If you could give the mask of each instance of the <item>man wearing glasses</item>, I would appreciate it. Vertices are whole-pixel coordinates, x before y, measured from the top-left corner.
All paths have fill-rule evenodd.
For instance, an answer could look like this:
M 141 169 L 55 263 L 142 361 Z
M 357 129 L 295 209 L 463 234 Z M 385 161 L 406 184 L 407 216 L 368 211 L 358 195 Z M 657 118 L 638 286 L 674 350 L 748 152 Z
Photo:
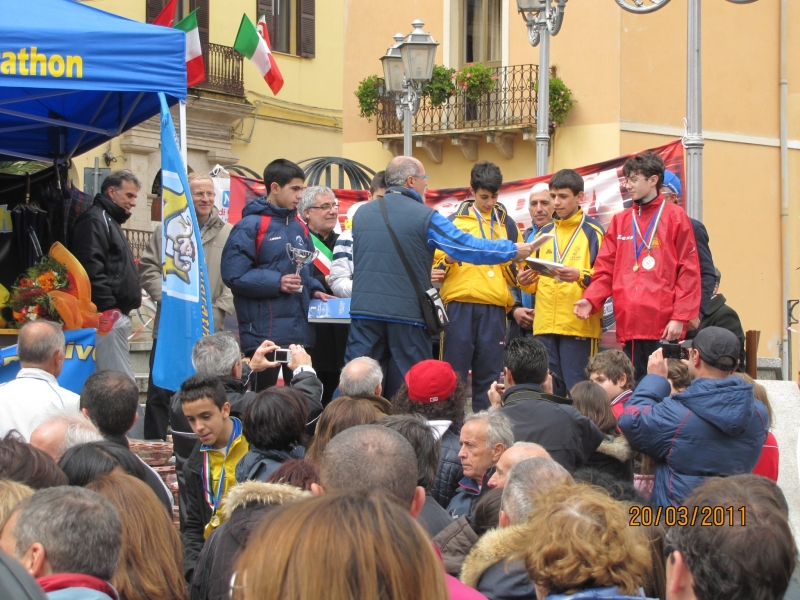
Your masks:
M 229 236 L 232 226 L 220 219 L 215 203 L 215 192 L 212 178 L 206 173 L 191 173 L 188 178 L 192 199 L 194 205 L 207 266 L 209 287 L 212 293 L 212 307 L 215 331 L 223 331 L 225 314 L 234 314 L 233 297 L 231 291 L 222 281 L 220 265 L 222 250 Z M 168 391 L 155 385 L 152 378 L 152 369 L 160 315 L 162 283 L 161 246 L 162 240 L 162 227 L 156 227 L 138 265 L 141 285 L 157 305 L 157 310 L 153 326 L 154 347 L 150 359 L 150 372 L 144 422 L 144 435 L 146 439 L 166 439 L 169 422 L 169 402 L 174 391 Z
M 334 295 L 328 282 L 330 273 L 333 249 L 340 235 L 334 231 L 338 220 L 338 201 L 331 188 L 324 186 L 313 186 L 305 189 L 298 207 L 298 212 L 307 224 L 311 240 L 320 253 L 311 270 L 312 276 L 325 287 L 326 293 Z M 339 373 L 344 364 L 344 357 L 349 326 L 340 324 L 315 323 L 316 341 L 314 347 L 308 349 L 318 377 L 324 383 L 323 404 L 328 404 L 339 382 Z
M 633 363 L 636 382 L 646 375 L 648 358 L 659 346 L 659 340 L 676 341 L 684 335 L 686 323 L 698 317 L 701 298 L 700 270 L 693 228 L 686 213 L 679 206 L 666 201 L 660 190 L 663 185 L 665 167 L 661 157 L 649 152 L 629 158 L 623 168 L 627 189 L 633 202 L 630 209 L 614 215 L 595 263 L 594 275 L 581 300 L 575 303 L 574 313 L 582 320 L 601 310 L 607 297 L 613 296 L 617 340 L 624 345 L 624 350 Z

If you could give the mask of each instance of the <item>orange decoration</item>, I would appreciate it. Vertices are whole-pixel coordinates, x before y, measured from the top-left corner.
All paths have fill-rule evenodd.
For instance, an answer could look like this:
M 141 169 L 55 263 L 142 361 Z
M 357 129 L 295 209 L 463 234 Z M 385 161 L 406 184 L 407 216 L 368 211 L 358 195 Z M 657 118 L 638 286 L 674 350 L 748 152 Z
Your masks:
M 77 288 L 77 298 L 91 301 L 91 284 L 87 274 L 81 263 L 60 243 L 56 242 L 51 246 L 49 254 L 53 258 L 65 266 L 68 272 L 73 275 Z

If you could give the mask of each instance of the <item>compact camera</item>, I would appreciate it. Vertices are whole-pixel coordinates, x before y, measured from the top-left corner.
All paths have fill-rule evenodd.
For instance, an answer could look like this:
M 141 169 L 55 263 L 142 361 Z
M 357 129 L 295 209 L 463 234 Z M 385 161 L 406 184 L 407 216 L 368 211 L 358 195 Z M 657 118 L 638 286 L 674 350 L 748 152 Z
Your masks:
M 688 350 L 684 348 L 677 342 L 670 342 L 666 340 L 659 340 L 664 358 L 671 358 L 684 360 L 688 360 L 689 358 Z

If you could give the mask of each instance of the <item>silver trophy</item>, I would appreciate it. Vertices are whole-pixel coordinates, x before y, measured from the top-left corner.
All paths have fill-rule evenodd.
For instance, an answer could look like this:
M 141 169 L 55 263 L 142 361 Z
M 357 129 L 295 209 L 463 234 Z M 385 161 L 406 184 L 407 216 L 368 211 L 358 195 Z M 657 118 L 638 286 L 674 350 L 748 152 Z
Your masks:
M 295 274 L 299 276 L 302 269 L 305 266 L 312 263 L 318 255 L 320 251 L 315 248 L 313 250 L 309 250 L 302 248 L 293 247 L 291 243 L 287 243 L 286 250 L 291 261 L 296 264 L 296 272 Z M 303 292 L 303 285 L 301 284 L 298 292 Z

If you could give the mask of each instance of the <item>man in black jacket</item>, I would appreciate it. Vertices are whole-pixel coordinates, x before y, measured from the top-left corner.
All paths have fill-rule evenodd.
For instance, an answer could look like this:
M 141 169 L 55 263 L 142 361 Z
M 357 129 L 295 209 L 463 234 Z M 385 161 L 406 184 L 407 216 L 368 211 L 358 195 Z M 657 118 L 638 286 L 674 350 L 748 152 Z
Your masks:
M 131 322 L 127 314 L 141 305 L 141 286 L 133 255 L 121 226 L 128 220 L 136 204 L 140 183 L 134 174 L 126 170 L 111 172 L 102 183 L 101 192 L 95 196 L 93 205 L 76 220 L 69 248 L 85 269 L 91 283 L 92 301 L 101 313 L 117 308 L 121 314 L 107 335 L 97 335 L 95 359 L 98 370 L 109 369 L 123 373 L 135 381 L 130 361 L 128 339 L 131 334 Z
M 738 338 L 740 345 L 739 362 L 736 371 L 741 372 L 746 372 L 745 334 L 739 317 L 736 311 L 726 304 L 726 299 L 723 295 L 718 293 L 721 277 L 721 272 L 715 268 L 715 285 L 713 289 L 713 294 L 708 304 L 705 315 L 701 321 L 697 332 L 711 326 L 721 327 L 730 331 Z
M 552 394 L 552 385 L 548 367 L 548 356 L 545 346 L 534 338 L 526 337 L 514 339 L 506 345 L 504 356 L 504 369 L 505 385 L 494 382 L 489 392 L 490 403 L 511 421 L 515 440 L 536 443 L 544 447 L 553 459 L 569 471 L 573 471 L 583 465 L 601 443 L 604 436 L 594 423 L 571 406 L 570 401 Z

